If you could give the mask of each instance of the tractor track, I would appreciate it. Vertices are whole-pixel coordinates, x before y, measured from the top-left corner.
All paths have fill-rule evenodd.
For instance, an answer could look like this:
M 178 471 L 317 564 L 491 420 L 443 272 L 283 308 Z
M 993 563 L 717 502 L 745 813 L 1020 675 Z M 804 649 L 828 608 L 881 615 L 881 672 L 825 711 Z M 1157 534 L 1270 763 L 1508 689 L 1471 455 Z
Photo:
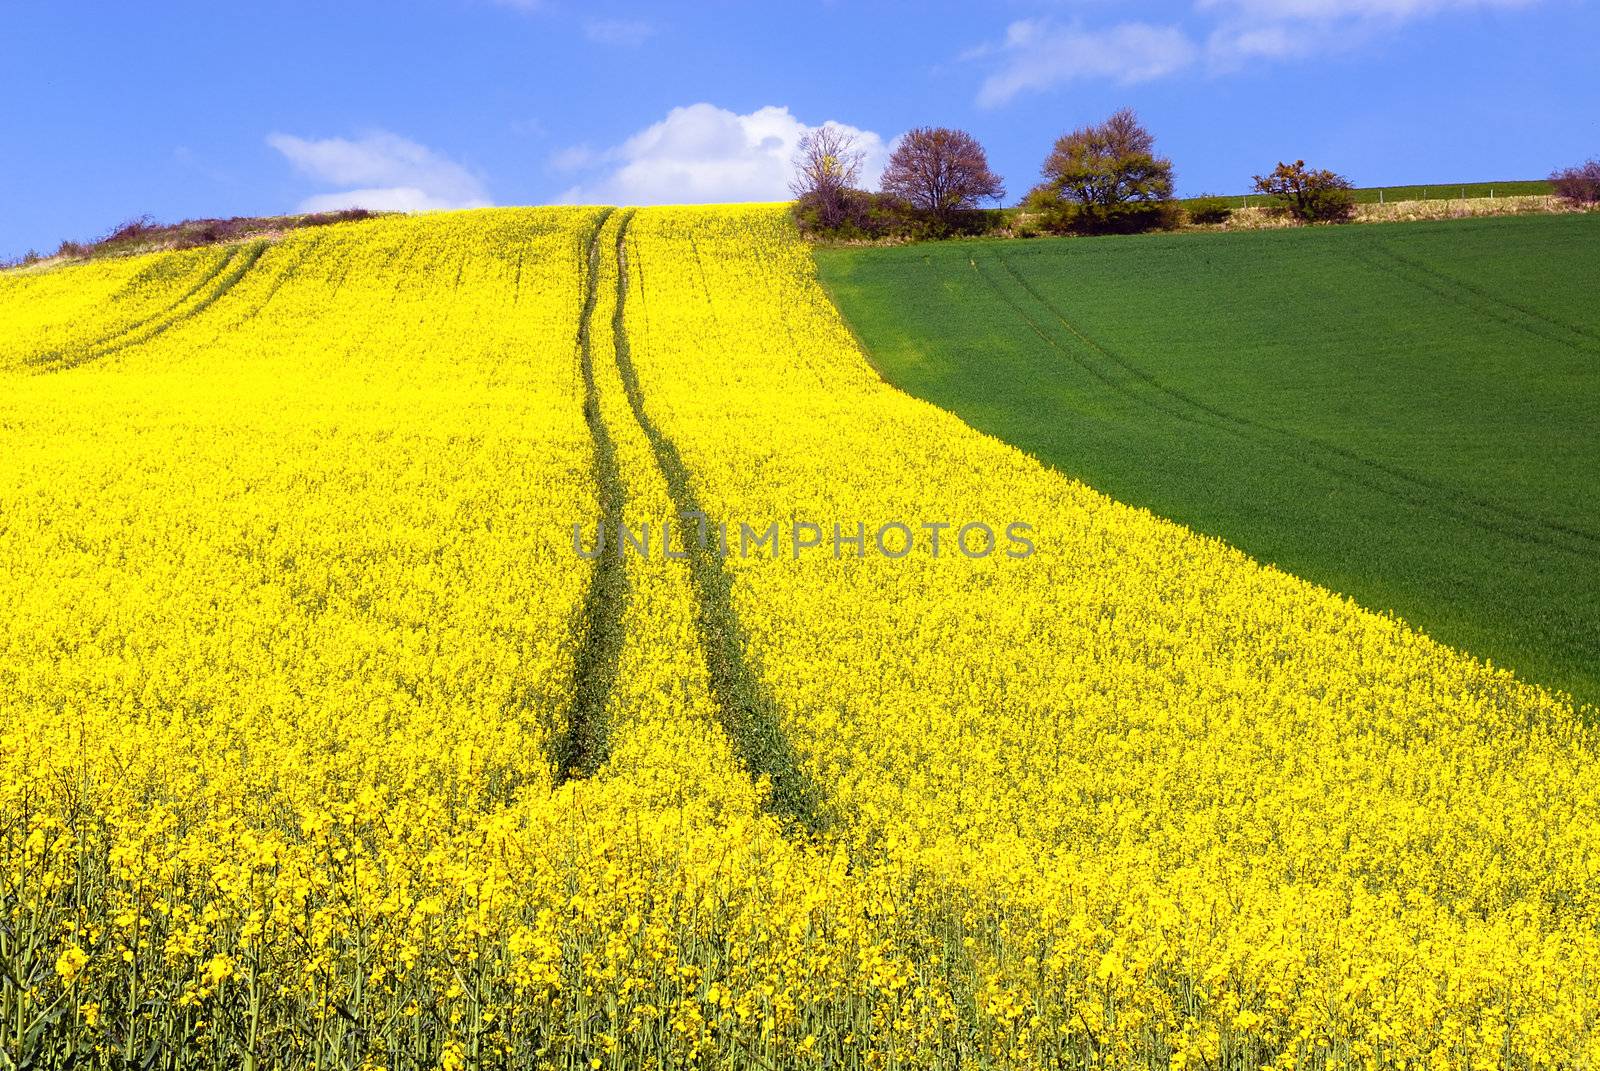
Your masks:
M 613 690 L 624 636 L 623 620 L 629 596 L 625 560 L 621 553 L 602 553 L 595 556 L 592 576 L 581 611 L 581 636 L 574 663 L 573 696 L 564 726 L 552 738 L 550 755 L 557 784 L 594 775 L 609 753 L 608 703 Z M 595 377 L 591 325 L 599 294 L 598 278 L 602 255 L 601 234 L 612 210 L 602 211 L 588 240 L 584 298 L 576 342 L 579 368 L 584 388 L 583 413 L 593 442 L 594 473 L 599 499 L 599 532 L 619 530 L 625 498 L 614 442 L 602 416 Z
M 746 636 L 732 602 L 732 579 L 718 555 L 713 541 L 702 537 L 689 543 L 687 562 L 695 598 L 695 621 L 700 636 L 720 723 L 750 776 L 771 784 L 765 808 L 794 827 L 814 835 L 827 825 L 823 793 L 804 768 L 779 719 L 776 704 L 746 652 Z M 690 473 L 673 441 L 658 428 L 648 413 L 625 328 L 629 280 L 627 241 L 631 212 L 623 219 L 615 241 L 618 275 L 613 337 L 617 367 L 632 414 L 649 444 L 679 515 L 705 518 L 706 531 L 717 528 L 695 495 Z
M 1087 334 L 1051 302 L 1037 292 L 1002 258 L 999 263 L 1018 289 L 1084 349 L 1108 361 L 1138 383 L 1136 387 L 1064 345 L 1040 321 L 1003 290 L 991 272 L 972 259 L 973 269 L 998 297 L 1047 344 L 1120 395 L 1144 407 L 1183 422 L 1210 427 L 1256 443 L 1274 453 L 1388 497 L 1515 540 L 1547 547 L 1600 563 L 1600 534 L 1535 517 L 1501 504 L 1464 494 L 1351 451 L 1213 407 L 1169 386 Z

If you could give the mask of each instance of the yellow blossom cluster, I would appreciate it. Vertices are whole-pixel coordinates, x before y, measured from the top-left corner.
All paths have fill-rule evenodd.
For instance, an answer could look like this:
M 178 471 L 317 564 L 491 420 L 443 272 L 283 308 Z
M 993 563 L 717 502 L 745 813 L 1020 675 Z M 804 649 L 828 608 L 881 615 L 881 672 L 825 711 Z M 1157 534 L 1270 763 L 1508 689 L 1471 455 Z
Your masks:
M 1594 737 L 1561 702 L 1345 600 L 1072 482 L 879 381 L 826 299 L 781 206 L 691 209 L 500 209 L 342 224 L 276 240 L 0 277 L 0 1013 L 0 1065 L 293 1067 L 1580 1068 L 1600 1061 L 1600 794 Z M 907 525 L 920 539 L 905 557 L 834 548 L 724 556 L 681 521 L 698 512 L 708 524 Z M 1030 525 L 1032 555 L 932 553 L 923 525 Z M 664 530 L 677 542 L 591 559 L 574 552 L 572 526 Z

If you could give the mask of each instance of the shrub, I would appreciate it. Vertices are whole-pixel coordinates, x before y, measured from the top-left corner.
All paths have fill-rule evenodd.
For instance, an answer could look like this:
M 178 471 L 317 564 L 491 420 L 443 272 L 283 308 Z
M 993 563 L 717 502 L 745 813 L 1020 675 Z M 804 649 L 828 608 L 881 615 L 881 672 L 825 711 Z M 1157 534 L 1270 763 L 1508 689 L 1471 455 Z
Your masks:
M 943 225 L 944 236 L 961 237 L 973 237 L 1003 233 L 1009 227 L 1005 211 L 997 208 L 987 209 L 974 208 L 951 213 Z
M 1592 159 L 1583 164 L 1557 170 L 1551 174 L 1550 179 L 1556 195 L 1575 204 L 1586 207 L 1600 204 L 1600 160 Z
M 941 221 L 899 197 L 848 188 L 841 193 L 836 214 L 826 213 L 818 195 L 809 193 L 795 201 L 792 213 L 799 230 L 809 238 L 826 241 L 870 241 L 892 239 L 912 240 L 996 234 L 1005 232 L 1009 224 L 1005 212 L 999 209 L 971 209 L 948 212 Z M 830 226 L 824 221 L 837 218 L 837 222 Z
M 292 224 L 300 227 L 326 225 L 341 222 L 366 220 L 379 214 L 368 209 L 356 207 L 344 209 L 311 213 L 298 217 L 298 223 Z M 248 220 L 236 220 L 229 222 L 252 222 Z
M 1225 198 L 1213 195 L 1204 195 L 1188 202 L 1185 208 L 1188 220 L 1192 223 L 1209 225 L 1227 223 L 1231 217 L 1233 209 Z
M 1056 197 L 1045 188 L 1036 188 L 1023 203 L 1023 211 L 1045 232 L 1060 234 L 1131 234 L 1174 228 L 1182 221 L 1182 210 L 1172 201 L 1136 202 L 1111 206 L 1089 206 Z
M 889 195 L 872 193 L 847 187 L 833 195 L 820 191 L 812 191 L 802 195 L 796 200 L 793 211 L 795 221 L 802 233 L 814 238 L 850 241 L 919 236 L 919 220 L 914 210 L 902 201 Z
M 863 237 L 859 221 L 860 213 L 854 210 L 853 198 L 843 197 L 838 205 L 831 204 L 821 195 L 812 191 L 798 195 L 793 205 L 792 214 L 798 229 L 808 236 L 818 238 L 848 238 Z M 860 191 L 847 191 L 852 194 Z
M 175 235 L 173 243 L 175 249 L 190 249 L 228 241 L 235 237 L 242 227 L 238 225 L 246 221 L 240 220 L 203 219 L 205 220 L 186 221 L 172 229 Z
M 1275 199 L 1281 209 L 1300 221 L 1308 223 L 1347 221 L 1354 213 L 1353 187 L 1349 180 L 1329 170 L 1307 170 L 1304 160 L 1297 160 L 1291 165 L 1280 161 L 1271 174 L 1254 176 L 1254 189 Z
M 151 215 L 145 214 L 124 221 L 107 233 L 94 244 L 101 246 L 141 239 L 162 228 Z

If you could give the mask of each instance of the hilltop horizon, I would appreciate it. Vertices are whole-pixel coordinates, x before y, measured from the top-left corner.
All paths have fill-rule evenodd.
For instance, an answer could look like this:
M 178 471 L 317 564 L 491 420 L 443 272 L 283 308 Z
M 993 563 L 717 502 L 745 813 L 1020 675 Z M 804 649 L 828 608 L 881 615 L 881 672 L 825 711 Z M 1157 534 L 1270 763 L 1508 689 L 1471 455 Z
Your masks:
M 500 0 L 441 0 L 396 11 L 365 0 L 329 9 L 296 2 L 259 12 L 221 12 L 187 1 L 152 11 L 70 11 L 20 4 L 0 48 L 9 69 L 26 71 L 0 129 L 15 164 L 0 180 L 0 258 L 96 235 L 122 219 L 257 216 L 339 209 L 412 210 L 483 205 L 757 203 L 786 197 L 790 152 L 803 132 L 831 122 L 861 135 L 869 179 L 905 130 L 929 123 L 969 129 L 986 147 L 1014 202 L 1036 181 L 1040 161 L 1056 136 L 1126 105 L 1138 110 L 1175 164 L 1178 195 L 1239 193 L 1277 160 L 1306 157 L 1369 186 L 1538 177 L 1596 154 L 1600 126 L 1584 106 L 1597 82 L 1590 54 L 1600 23 L 1593 5 L 1532 0 L 1367 0 L 1355 5 L 1309 0 L 1287 6 L 1228 0 L 1121 7 L 1019 3 L 989 15 L 942 3 L 915 20 L 890 10 L 807 3 L 740 11 Z M 273 63 L 239 61 L 249 42 L 272 42 Z

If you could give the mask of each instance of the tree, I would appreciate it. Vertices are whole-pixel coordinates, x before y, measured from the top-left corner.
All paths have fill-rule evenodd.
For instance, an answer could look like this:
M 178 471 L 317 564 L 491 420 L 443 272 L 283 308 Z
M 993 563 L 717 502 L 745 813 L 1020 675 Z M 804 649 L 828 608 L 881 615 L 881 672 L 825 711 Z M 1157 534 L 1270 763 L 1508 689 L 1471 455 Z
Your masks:
M 1140 123 L 1132 109 L 1122 108 L 1101 124 L 1085 126 L 1057 139 L 1042 168 L 1043 183 L 1030 195 L 1030 203 L 1048 215 L 1058 215 L 1060 224 L 1073 229 L 1092 231 L 1143 230 L 1170 224 L 1177 217 L 1173 205 L 1173 169 L 1171 160 L 1155 155 L 1153 137 Z
M 1557 196 L 1581 206 L 1592 206 L 1600 203 L 1600 160 L 1591 159 L 1582 165 L 1564 168 L 1551 173 L 1550 180 Z
M 1271 174 L 1254 176 L 1254 190 L 1274 198 L 1293 216 L 1303 222 L 1341 222 L 1349 219 L 1354 211 L 1353 187 L 1349 180 L 1329 170 L 1309 170 L 1302 159 L 1291 165 L 1280 162 Z
M 826 125 L 804 133 L 799 141 L 793 160 L 795 175 L 790 187 L 802 209 L 814 216 L 819 226 L 828 229 L 838 228 L 846 221 L 849 198 L 859 180 L 864 154 L 858 147 L 856 136 L 838 127 Z
M 990 170 L 985 152 L 975 138 L 963 131 L 944 128 L 918 128 L 910 131 L 901 138 L 890 159 L 882 179 L 883 193 L 902 199 L 931 219 L 940 231 L 948 231 L 958 215 L 976 208 L 981 199 L 1002 199 L 1005 193 L 1001 179 Z

